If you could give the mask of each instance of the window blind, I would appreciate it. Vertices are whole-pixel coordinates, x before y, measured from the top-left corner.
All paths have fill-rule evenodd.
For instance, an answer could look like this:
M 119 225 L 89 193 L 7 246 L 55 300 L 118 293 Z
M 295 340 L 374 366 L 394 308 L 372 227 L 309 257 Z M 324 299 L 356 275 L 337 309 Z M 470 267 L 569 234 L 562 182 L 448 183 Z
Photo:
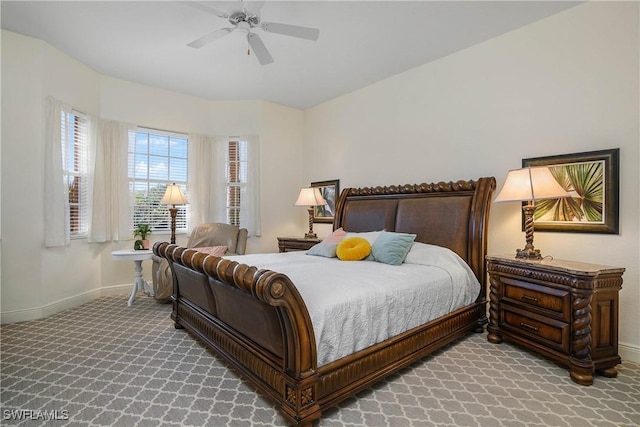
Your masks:
M 66 185 L 69 205 L 69 224 L 70 238 L 86 237 L 88 232 L 88 158 L 87 119 L 84 114 L 74 111 L 65 116 L 65 112 L 61 113 L 62 152 L 63 158 L 63 178 Z
M 248 149 L 246 141 L 234 140 L 229 140 L 227 143 L 227 157 L 225 167 L 225 176 L 227 184 L 227 193 L 226 204 L 227 222 L 233 225 L 240 226 L 241 218 L 241 212 L 242 194 L 246 192 L 247 177 Z
M 187 180 L 188 174 L 188 138 L 184 135 L 158 130 L 139 128 L 129 137 L 128 162 L 130 192 L 134 194 L 132 229 L 142 223 L 149 224 L 153 231 L 170 231 L 170 223 L 169 206 L 160 204 L 162 198 L 168 185 L 175 183 L 180 186 L 188 200 Z M 184 233 L 187 229 L 188 205 L 177 206 L 176 231 Z

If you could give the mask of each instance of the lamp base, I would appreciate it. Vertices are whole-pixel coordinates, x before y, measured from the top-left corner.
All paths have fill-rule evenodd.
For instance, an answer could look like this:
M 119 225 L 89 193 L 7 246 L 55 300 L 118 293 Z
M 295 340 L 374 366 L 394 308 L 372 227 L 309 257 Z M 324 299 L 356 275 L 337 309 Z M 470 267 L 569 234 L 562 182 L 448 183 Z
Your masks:
M 531 248 L 526 248 L 524 249 L 517 249 L 516 254 L 516 258 L 527 259 L 541 259 L 543 258 L 539 250 Z
M 178 209 L 177 209 L 174 204 L 173 207 L 169 208 L 171 220 L 171 234 L 170 243 L 172 244 L 176 244 L 176 221 L 177 213 Z
M 313 228 L 313 216 L 314 210 L 312 206 L 308 206 L 308 223 L 309 227 L 308 231 L 305 235 L 305 239 L 316 239 L 317 237 L 316 233 L 314 233 Z
M 539 250 L 535 249 L 533 245 L 534 227 L 534 217 L 535 207 L 532 201 L 528 201 L 526 205 L 523 206 L 523 210 L 525 222 L 526 246 L 522 249 L 517 249 L 516 254 L 516 258 L 537 260 L 542 259 L 542 257 Z

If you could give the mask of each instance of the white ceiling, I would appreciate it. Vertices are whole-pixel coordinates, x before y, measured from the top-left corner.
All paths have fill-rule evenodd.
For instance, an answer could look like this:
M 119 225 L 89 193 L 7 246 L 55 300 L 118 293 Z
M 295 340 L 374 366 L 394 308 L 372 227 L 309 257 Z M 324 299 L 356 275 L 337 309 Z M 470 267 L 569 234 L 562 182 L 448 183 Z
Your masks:
M 296 1 L 277 1 L 243 2 L 247 10 L 260 12 L 261 20 L 319 28 L 321 37 L 315 42 L 257 30 L 274 59 L 274 63 L 261 67 L 254 55 L 247 56 L 247 41 L 243 34 L 235 32 L 200 49 L 194 49 L 185 45 L 213 30 L 230 26 L 227 21 L 184 2 L 174 1 L 3 1 L 0 6 L 2 28 L 41 39 L 102 74 L 147 85 L 215 100 L 235 100 L 260 99 L 300 109 L 305 109 L 541 19 L 578 4 L 574 2 L 544 1 Z M 242 1 L 203 2 L 227 12 L 242 9 Z

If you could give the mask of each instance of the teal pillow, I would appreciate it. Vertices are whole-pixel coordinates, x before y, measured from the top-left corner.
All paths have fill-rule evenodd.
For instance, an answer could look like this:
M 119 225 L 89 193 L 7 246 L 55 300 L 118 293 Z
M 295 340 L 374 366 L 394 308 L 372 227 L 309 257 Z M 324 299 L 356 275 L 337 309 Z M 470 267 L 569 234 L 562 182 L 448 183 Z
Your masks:
M 336 251 L 338 243 L 329 243 L 321 242 L 311 247 L 306 253 L 308 255 L 320 256 L 329 258 L 333 258 L 337 256 Z
M 389 232 L 386 231 L 381 233 L 372 246 L 371 253 L 375 261 L 392 265 L 401 265 L 404 261 L 417 235 L 413 234 Z

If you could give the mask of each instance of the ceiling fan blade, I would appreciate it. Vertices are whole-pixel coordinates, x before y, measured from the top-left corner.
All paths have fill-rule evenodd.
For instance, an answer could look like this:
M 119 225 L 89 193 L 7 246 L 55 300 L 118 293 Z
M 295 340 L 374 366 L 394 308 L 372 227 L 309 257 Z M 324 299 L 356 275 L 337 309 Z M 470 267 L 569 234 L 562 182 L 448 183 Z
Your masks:
M 265 0 L 256 1 L 254 0 L 243 1 L 245 0 L 242 1 L 243 10 L 244 9 L 256 15 L 260 15 L 260 12 L 265 3 Z
M 281 34 L 315 41 L 319 38 L 319 29 L 312 28 L 280 23 L 268 22 L 264 22 L 260 25 L 262 29 L 269 32 Z
M 247 39 L 252 51 L 253 51 L 261 65 L 266 65 L 274 62 L 274 61 L 260 37 L 256 34 L 252 33 L 247 34 Z
M 223 28 L 218 30 L 217 30 L 207 34 L 204 36 L 189 43 L 188 42 L 188 46 L 195 48 L 200 48 L 209 43 L 231 33 L 235 29 L 231 28 Z
M 181 3 L 191 6 L 206 12 L 211 13 L 221 18 L 225 19 L 229 18 L 230 15 L 227 13 L 211 7 L 207 5 L 200 2 L 191 0 L 192 1 L 182 1 Z

